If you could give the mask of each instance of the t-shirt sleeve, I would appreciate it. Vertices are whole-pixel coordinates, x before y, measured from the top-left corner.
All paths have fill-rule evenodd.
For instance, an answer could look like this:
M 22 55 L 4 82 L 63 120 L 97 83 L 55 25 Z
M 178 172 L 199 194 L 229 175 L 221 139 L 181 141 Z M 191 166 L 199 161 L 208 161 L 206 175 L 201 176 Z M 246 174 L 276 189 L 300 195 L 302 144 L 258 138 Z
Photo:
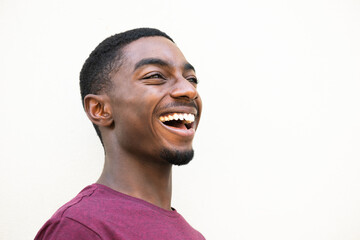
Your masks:
M 50 223 L 46 223 L 40 230 L 36 236 L 34 240 L 101 240 L 101 237 L 94 231 L 85 225 L 71 218 L 64 217 L 60 220 L 55 222 Z

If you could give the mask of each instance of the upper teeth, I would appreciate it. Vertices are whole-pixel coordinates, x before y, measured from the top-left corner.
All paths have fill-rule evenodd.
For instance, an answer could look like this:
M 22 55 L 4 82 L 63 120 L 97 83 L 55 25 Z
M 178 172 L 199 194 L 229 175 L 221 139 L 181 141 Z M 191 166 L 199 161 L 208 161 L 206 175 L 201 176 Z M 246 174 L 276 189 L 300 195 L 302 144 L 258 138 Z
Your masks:
M 194 122 L 195 118 L 194 114 L 188 113 L 190 114 L 184 113 L 174 113 L 170 114 L 167 115 L 163 116 L 162 116 L 159 118 L 161 122 L 169 121 L 174 120 L 184 120 L 189 123 Z

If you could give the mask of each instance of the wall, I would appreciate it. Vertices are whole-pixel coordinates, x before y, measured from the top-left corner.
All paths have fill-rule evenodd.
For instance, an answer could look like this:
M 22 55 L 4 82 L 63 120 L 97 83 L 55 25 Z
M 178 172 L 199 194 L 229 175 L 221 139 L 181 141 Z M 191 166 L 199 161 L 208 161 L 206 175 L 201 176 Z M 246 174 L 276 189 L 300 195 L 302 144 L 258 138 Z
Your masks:
M 360 115 L 359 111 L 360 97 L 360 2 L 355 0 L 269 1 L 264 0 L 246 1 L 159 1 L 73 1 L 37 0 L 31 1 L 1 0 L 0 5 L 0 90 L 2 132 L 0 136 L 0 240 L 32 239 L 42 225 L 60 205 L 66 202 L 85 186 L 97 180 L 103 164 L 103 152 L 99 141 L 81 106 L 78 82 L 79 71 L 84 61 L 93 48 L 107 36 L 136 27 L 146 26 L 159 28 L 173 37 L 187 58 L 197 69 L 204 108 L 200 127 L 195 140 L 196 157 L 189 166 L 174 168 L 174 185 L 173 204 L 195 228 L 199 229 L 208 239 L 231 239 L 254 240 L 266 239 L 349 240 L 360 239 Z

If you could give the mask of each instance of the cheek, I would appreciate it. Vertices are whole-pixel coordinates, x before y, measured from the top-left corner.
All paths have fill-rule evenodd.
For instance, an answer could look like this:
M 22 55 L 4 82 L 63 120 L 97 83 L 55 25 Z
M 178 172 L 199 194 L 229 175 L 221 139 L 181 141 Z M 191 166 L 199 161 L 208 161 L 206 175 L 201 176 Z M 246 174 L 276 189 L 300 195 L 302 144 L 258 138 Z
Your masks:
M 125 102 L 118 106 L 118 110 L 121 115 L 118 115 L 117 122 L 115 119 L 115 126 L 117 138 L 121 147 L 127 151 L 132 152 L 135 154 L 143 154 L 147 155 L 152 154 L 157 148 L 158 143 L 156 133 L 154 125 L 154 119 L 153 108 L 155 107 L 148 102 L 145 97 L 144 101 L 138 101 L 140 100 L 135 98 L 133 99 L 129 99 Z M 122 110 L 119 108 L 122 107 Z
M 122 86 L 122 91 L 118 93 L 112 104 L 114 111 L 117 116 L 117 119 L 114 119 L 116 124 L 120 124 L 126 126 L 124 130 L 121 126 L 122 131 L 136 131 L 140 134 L 144 134 L 140 132 L 143 131 L 148 133 L 149 129 L 152 131 L 155 114 L 155 110 L 158 105 L 166 94 L 166 89 L 162 86 L 144 85 L 138 82 L 138 83 L 132 85 Z M 124 91 L 125 88 L 128 91 Z M 131 129 L 127 128 L 131 127 Z
M 120 99 L 114 102 L 116 114 L 116 116 L 114 120 L 116 128 L 120 131 L 120 134 L 129 137 L 130 133 L 132 135 L 131 138 L 135 138 L 138 136 L 143 137 L 148 136 L 151 131 L 154 114 L 154 108 L 156 105 L 152 100 L 151 96 L 138 93 L 128 97 Z M 136 134 L 136 136 L 133 135 Z

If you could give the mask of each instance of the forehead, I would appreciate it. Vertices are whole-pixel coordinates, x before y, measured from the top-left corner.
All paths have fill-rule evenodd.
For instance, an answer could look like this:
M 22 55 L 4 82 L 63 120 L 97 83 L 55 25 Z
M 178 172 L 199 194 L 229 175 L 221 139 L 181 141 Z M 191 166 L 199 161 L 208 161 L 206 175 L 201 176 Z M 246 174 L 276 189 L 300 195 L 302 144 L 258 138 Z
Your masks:
M 123 54 L 125 63 L 134 66 L 138 62 L 143 59 L 150 58 L 158 58 L 164 60 L 172 65 L 182 65 L 187 62 L 184 56 L 178 47 L 172 42 L 167 38 L 155 36 L 156 37 L 147 37 L 141 38 L 129 44 L 123 48 Z

